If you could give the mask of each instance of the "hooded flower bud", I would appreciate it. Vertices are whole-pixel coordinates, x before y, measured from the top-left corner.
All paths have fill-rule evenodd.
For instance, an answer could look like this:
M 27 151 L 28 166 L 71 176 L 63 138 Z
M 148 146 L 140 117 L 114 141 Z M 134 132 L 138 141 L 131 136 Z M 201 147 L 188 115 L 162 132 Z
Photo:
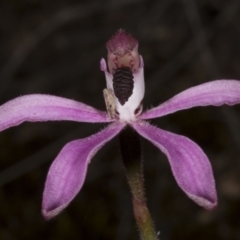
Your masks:
M 115 73 L 116 69 L 123 67 L 128 67 L 131 69 L 132 73 L 135 73 L 139 68 L 140 62 L 140 58 L 138 52 L 138 41 L 129 34 L 124 31 L 125 30 L 119 29 L 117 33 L 110 38 L 106 44 L 106 47 L 108 51 L 108 68 L 110 73 L 113 74 Z

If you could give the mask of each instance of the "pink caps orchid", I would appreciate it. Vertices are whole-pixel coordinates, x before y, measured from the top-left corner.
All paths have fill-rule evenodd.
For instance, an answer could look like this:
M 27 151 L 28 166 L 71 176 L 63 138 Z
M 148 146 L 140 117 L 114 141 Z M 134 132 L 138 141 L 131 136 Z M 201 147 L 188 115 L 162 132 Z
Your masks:
M 146 120 L 164 116 L 182 110 L 200 106 L 219 106 L 224 104 L 231 105 L 240 103 L 240 81 L 234 80 L 217 80 L 199 85 L 188 89 L 178 94 L 169 100 L 156 107 L 142 113 L 142 102 L 144 95 L 144 77 L 143 70 L 144 66 L 142 57 L 138 53 L 138 41 L 121 29 L 107 42 L 108 56 L 108 67 L 104 59 L 101 59 L 100 66 L 106 77 L 106 88 L 103 93 L 106 102 L 107 112 L 101 111 L 79 102 L 61 97 L 39 94 L 28 95 L 16 98 L 0 106 L 0 131 L 20 124 L 25 121 L 33 122 L 40 121 L 64 121 L 89 122 L 93 123 L 100 122 L 110 123 L 105 129 L 89 137 L 72 141 L 66 144 L 53 162 L 48 172 L 43 195 L 42 212 L 45 219 L 51 219 L 65 209 L 81 189 L 85 179 L 89 163 L 98 150 L 120 132 L 127 125 L 132 127 L 143 137 L 151 142 L 165 154 L 169 161 L 174 176 L 179 187 L 185 192 L 188 197 L 201 206 L 210 210 L 217 206 L 217 198 L 214 178 L 210 162 L 201 148 L 191 140 L 186 137 L 172 133 L 151 125 Z

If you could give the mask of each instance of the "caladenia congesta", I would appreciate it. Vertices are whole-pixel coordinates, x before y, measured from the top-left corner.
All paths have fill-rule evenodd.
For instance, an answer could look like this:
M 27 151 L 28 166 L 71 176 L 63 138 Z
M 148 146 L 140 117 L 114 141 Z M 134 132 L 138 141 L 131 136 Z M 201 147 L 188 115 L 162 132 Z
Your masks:
M 214 178 L 210 162 L 201 148 L 191 140 L 186 137 L 169 132 L 153 126 L 145 120 L 151 119 L 167 115 L 182 110 L 200 106 L 219 106 L 224 104 L 231 105 L 240 103 L 240 81 L 234 80 L 217 80 L 205 83 L 188 89 L 176 95 L 169 100 L 156 107 L 142 113 L 142 104 L 145 88 L 143 71 L 144 67 L 143 59 L 138 52 L 138 41 L 121 29 L 106 43 L 108 54 L 107 63 L 102 58 L 99 65 L 106 78 L 106 87 L 103 91 L 107 111 L 100 111 L 92 107 L 76 101 L 55 96 L 40 94 L 22 96 L 12 100 L 0 106 L 0 131 L 20 124 L 25 121 L 33 122 L 38 121 L 69 121 L 99 123 L 110 123 L 105 129 L 89 137 L 72 141 L 66 144 L 53 162 L 48 172 L 43 194 L 42 213 L 45 219 L 50 219 L 54 217 L 67 207 L 80 190 L 84 182 L 88 166 L 95 153 L 106 143 L 119 134 L 121 152 L 133 198 L 133 208 L 135 217 L 142 239 L 157 239 L 158 237 L 154 229 L 153 222 L 147 208 L 143 182 L 141 151 L 139 135 L 150 141 L 166 155 L 177 183 L 187 196 L 199 205 L 209 210 L 214 209 L 217 205 L 217 197 Z

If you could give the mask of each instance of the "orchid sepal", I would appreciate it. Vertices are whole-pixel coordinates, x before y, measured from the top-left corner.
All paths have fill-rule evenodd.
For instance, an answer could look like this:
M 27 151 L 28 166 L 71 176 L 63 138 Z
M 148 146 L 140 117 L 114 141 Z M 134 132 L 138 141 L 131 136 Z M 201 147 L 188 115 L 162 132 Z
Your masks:
M 240 103 L 240 81 L 236 80 L 215 80 L 192 87 L 176 95 L 167 101 L 163 103 L 158 106 L 144 112 L 141 117 L 143 119 L 151 119 L 171 114 L 178 111 L 187 109 L 195 107 L 206 106 L 220 106 L 225 104 L 228 105 L 234 105 Z
M 213 210 L 217 205 L 217 196 L 216 191 L 215 182 L 211 165 L 206 155 L 198 145 L 191 140 L 186 137 L 169 132 L 153 126 L 145 121 L 139 121 L 132 124 L 132 127 L 142 136 L 148 140 L 152 143 L 164 153 L 168 159 L 174 176 L 179 186 L 187 195 L 191 199 L 199 205 L 209 210 Z
M 42 213 L 45 219 L 48 220 L 54 217 L 64 210 L 78 193 L 82 187 L 85 180 L 86 175 L 88 166 L 91 160 L 98 150 L 109 141 L 114 137 L 124 128 L 125 124 L 123 123 L 113 123 L 101 131 L 93 135 L 86 138 L 72 141 L 65 145 L 56 158 L 53 162 L 48 172 L 48 173 L 43 194 Z
M 4 104 L 0 106 L 0 132 L 10 127 L 16 126 L 26 121 L 30 122 L 47 121 L 60 121 L 67 120 L 65 121 L 88 122 L 94 123 L 97 122 L 110 122 L 112 121 L 104 111 L 101 111 L 94 108 L 85 104 L 69 99 L 55 96 L 42 94 L 35 94 L 31 95 L 27 95 L 19 97 L 9 101 Z

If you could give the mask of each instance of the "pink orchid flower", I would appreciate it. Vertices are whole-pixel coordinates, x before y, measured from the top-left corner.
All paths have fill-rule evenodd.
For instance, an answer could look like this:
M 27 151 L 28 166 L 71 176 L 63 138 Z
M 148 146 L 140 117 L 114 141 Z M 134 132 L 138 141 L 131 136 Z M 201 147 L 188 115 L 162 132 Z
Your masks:
M 219 106 L 224 104 L 231 105 L 240 103 L 240 81 L 234 80 L 216 80 L 190 88 L 180 93 L 156 107 L 142 113 L 142 102 L 144 95 L 144 66 L 142 58 L 138 53 L 138 41 L 121 29 L 106 44 L 108 51 L 108 67 L 104 59 L 101 59 L 100 66 L 106 77 L 107 88 L 104 90 L 107 112 L 101 111 L 77 101 L 55 96 L 40 94 L 22 96 L 12 100 L 0 106 L 0 131 L 20 124 L 25 121 L 33 122 L 38 121 L 60 121 L 65 120 L 69 121 L 99 123 L 110 123 L 105 129 L 89 137 L 72 141 L 66 144 L 53 162 L 48 173 L 43 194 L 42 213 L 46 219 L 50 219 L 60 213 L 69 204 L 82 188 L 90 161 L 99 149 L 114 137 L 126 126 L 130 126 L 143 137 L 149 140 L 167 156 L 174 176 L 178 185 L 186 194 L 190 198 L 199 205 L 209 210 L 214 209 L 217 204 L 217 197 L 214 178 L 210 162 L 201 148 L 189 138 L 166 131 L 151 125 L 146 120 L 164 116 L 182 110 L 200 106 Z

